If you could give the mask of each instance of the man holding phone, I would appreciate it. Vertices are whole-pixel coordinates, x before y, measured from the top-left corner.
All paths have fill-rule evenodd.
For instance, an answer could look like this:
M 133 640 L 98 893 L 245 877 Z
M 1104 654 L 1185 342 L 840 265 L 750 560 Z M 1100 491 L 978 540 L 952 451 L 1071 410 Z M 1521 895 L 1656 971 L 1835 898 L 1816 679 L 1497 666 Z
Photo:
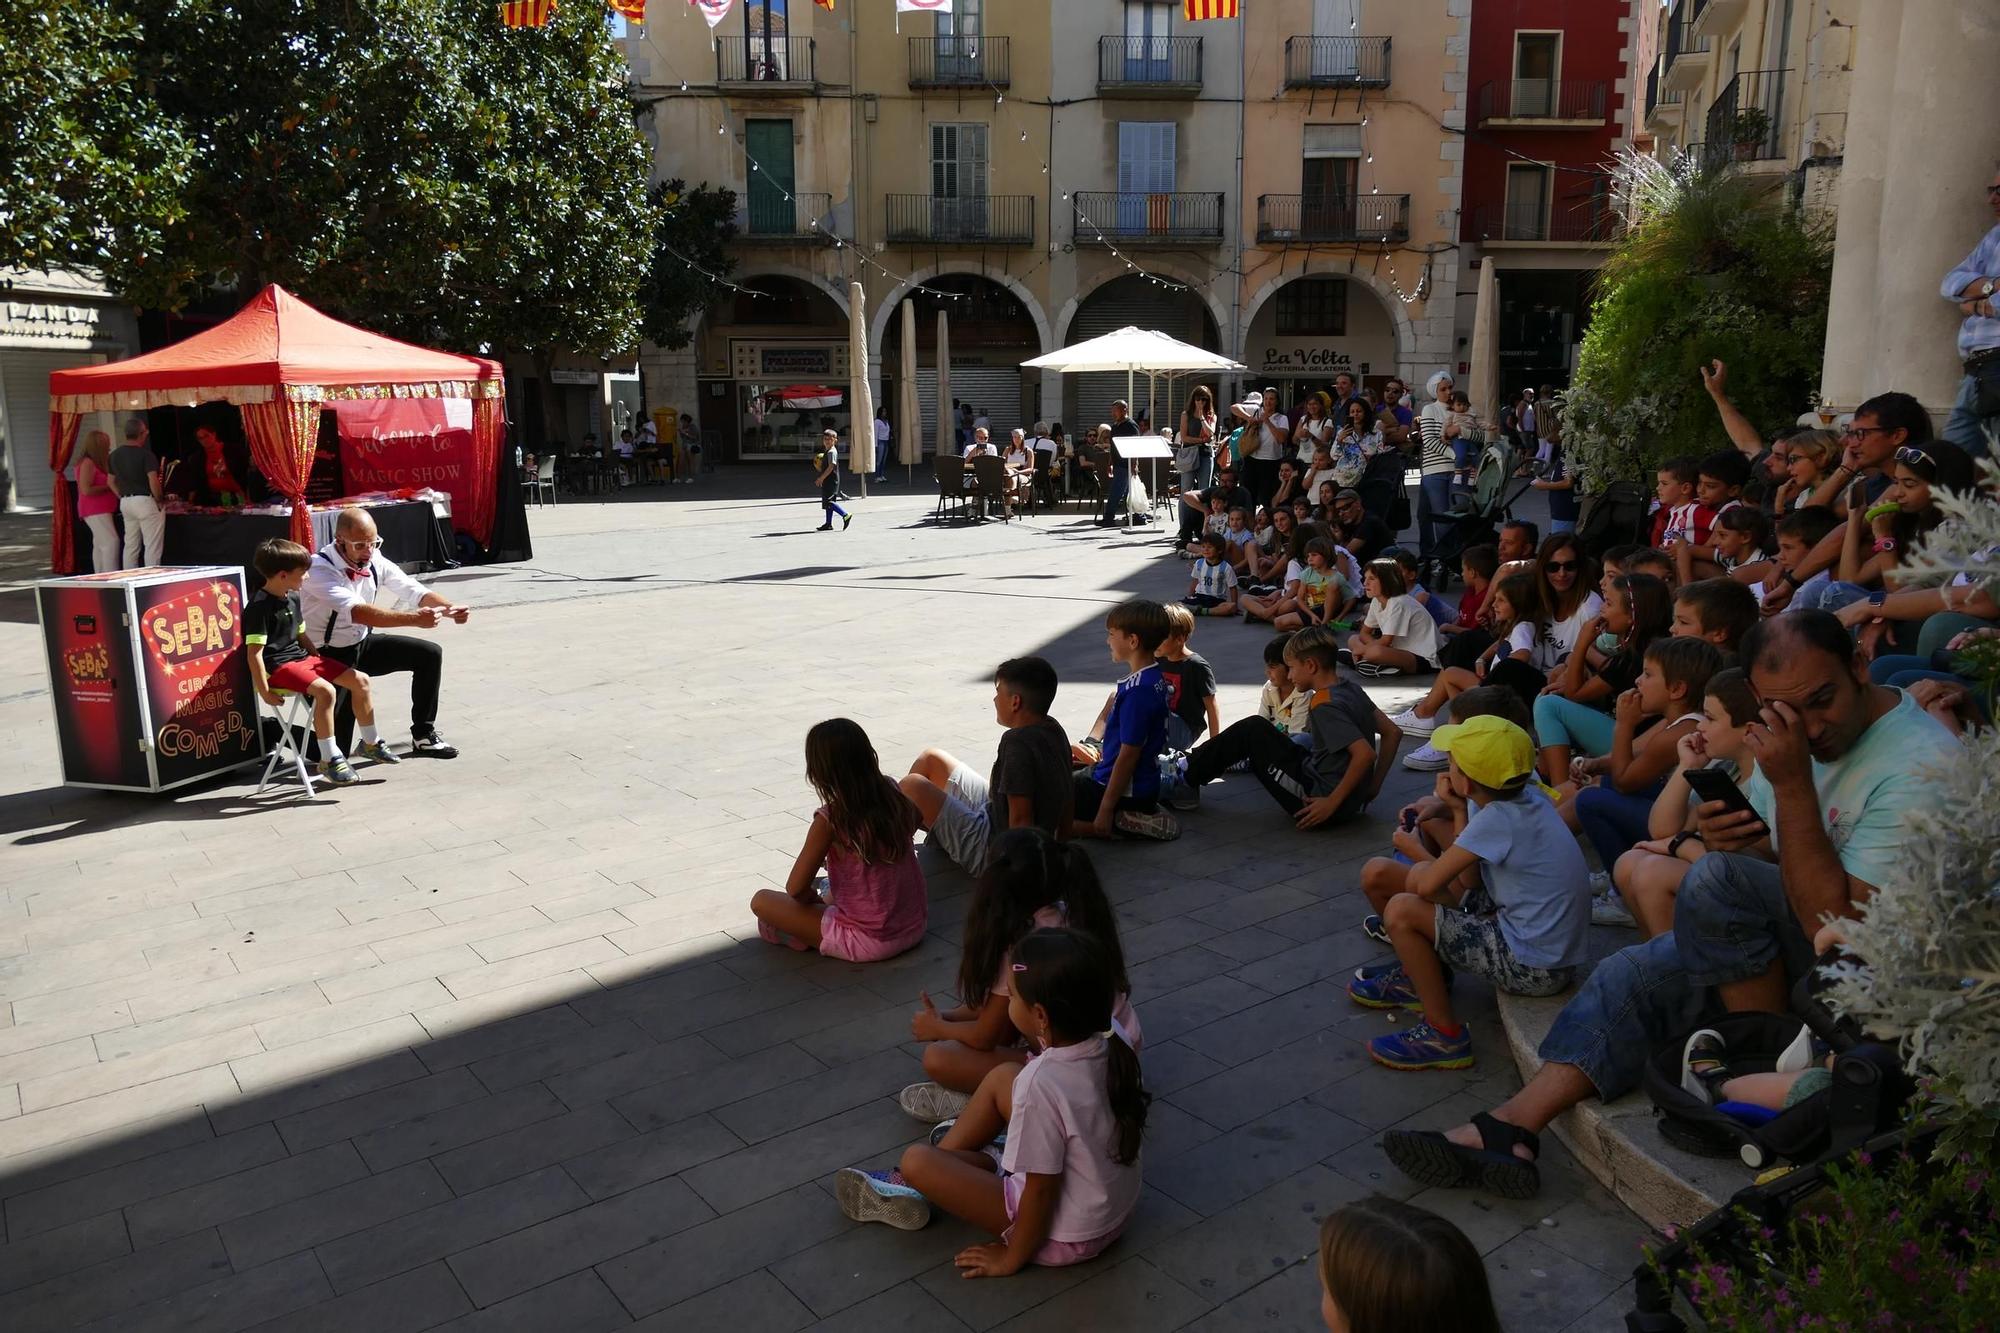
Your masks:
M 353 665 L 372 678 L 399 673 L 412 674 L 412 753 L 435 758 L 453 758 L 458 752 L 436 729 L 443 651 L 436 643 L 406 635 L 379 632 L 391 628 L 434 629 L 447 621 L 464 625 L 471 609 L 436 594 L 381 555 L 376 523 L 365 509 L 350 506 L 337 516 L 334 540 L 316 553 L 300 592 L 303 627 L 320 655 Z M 348 749 L 355 720 L 344 692 L 336 718 L 336 737 L 343 752 Z M 378 595 L 385 590 L 394 597 L 395 607 L 377 605 Z

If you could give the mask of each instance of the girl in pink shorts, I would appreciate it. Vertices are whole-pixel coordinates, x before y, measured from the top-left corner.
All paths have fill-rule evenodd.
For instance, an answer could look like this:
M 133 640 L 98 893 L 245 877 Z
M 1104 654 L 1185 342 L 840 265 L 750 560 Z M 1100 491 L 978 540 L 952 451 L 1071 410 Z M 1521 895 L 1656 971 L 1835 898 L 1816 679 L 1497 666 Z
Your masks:
M 1112 1017 L 1116 991 L 1108 952 L 1095 937 L 1080 930 L 1060 927 L 1034 930 L 1013 949 L 1011 1009 L 1014 1025 L 1037 1045 L 1040 1054 L 1024 1066 L 1000 1065 L 987 1075 L 960 1118 L 939 1126 L 930 1143 L 907 1148 L 895 1172 L 840 1171 L 835 1192 L 847 1217 L 915 1230 L 928 1223 L 933 1203 L 1000 1238 L 961 1250 L 955 1262 L 966 1277 L 1005 1276 L 1032 1263 L 1056 1267 L 1093 1259 L 1119 1237 L 1136 1207 L 1141 1187 L 1139 1157 L 1150 1098 L 1141 1084 L 1139 1060 Z M 1005 1137 L 997 1158 L 988 1146 Z
M 851 720 L 836 717 L 813 726 L 806 737 L 806 775 L 822 803 L 814 815 L 785 891 L 759 890 L 750 903 L 763 939 L 799 950 L 813 949 L 848 962 L 866 962 L 889 958 L 917 945 L 927 928 L 927 891 L 913 841 L 920 812 L 880 770 L 876 753 L 862 728 Z M 826 901 L 822 901 L 814 882 L 822 864 L 827 871 Z

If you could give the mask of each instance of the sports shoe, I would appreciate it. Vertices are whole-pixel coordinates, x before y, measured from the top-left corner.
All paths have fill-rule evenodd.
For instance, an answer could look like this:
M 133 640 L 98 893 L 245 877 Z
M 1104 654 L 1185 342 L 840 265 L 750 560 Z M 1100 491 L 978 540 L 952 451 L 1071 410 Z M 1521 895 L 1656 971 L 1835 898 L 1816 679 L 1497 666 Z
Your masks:
M 1433 733 L 1439 724 L 1437 716 L 1423 717 L 1417 713 L 1415 706 L 1408 709 L 1390 719 L 1395 726 L 1405 734 L 1427 736 Z
M 898 1095 L 899 1106 L 911 1117 L 925 1123 L 933 1124 L 954 1118 L 962 1112 L 970 1100 L 970 1095 L 950 1090 L 930 1080 L 906 1086 Z
M 1471 1050 L 1469 1028 L 1462 1026 L 1457 1037 L 1446 1037 L 1426 1022 L 1420 1021 L 1400 1030 L 1374 1038 L 1368 1042 L 1369 1053 L 1375 1061 L 1392 1069 L 1405 1070 L 1456 1070 L 1468 1068 L 1475 1062 Z
M 1368 914 L 1361 924 L 1362 933 L 1369 938 L 1385 945 L 1392 943 L 1382 918 L 1379 914 Z
M 1117 831 L 1130 836 L 1162 841 L 1176 840 L 1180 834 L 1178 822 L 1169 812 L 1162 810 L 1144 812 L 1121 810 L 1114 816 L 1114 826 Z
M 395 765 L 401 762 L 400 758 L 394 754 L 386 742 L 379 740 L 369 742 L 363 742 L 357 747 L 356 754 L 375 763 Z
M 358 782 L 358 776 L 349 761 L 344 757 L 330 761 L 323 761 L 317 764 L 316 768 L 320 777 L 331 785 L 340 786 L 352 785 Z
M 1611 876 L 1608 872 L 1603 871 L 1590 872 L 1589 881 L 1590 892 L 1595 896 L 1614 891 Z
M 1421 1010 L 1422 1005 L 1411 982 L 1399 962 L 1358 969 L 1348 983 L 1347 992 L 1356 1003 L 1368 1008 Z
M 842 521 L 842 530 L 844 531 L 851 525 L 853 514 L 844 514 Z
M 1448 753 L 1427 743 L 1403 757 L 1402 766 L 1413 771 L 1440 771 L 1449 767 L 1450 761 Z
M 865 1171 L 852 1167 L 840 1169 L 835 1178 L 837 1199 L 844 1215 L 858 1222 L 879 1221 L 907 1231 L 921 1230 L 931 1218 L 931 1206 L 921 1193 L 903 1181 L 899 1171 Z
M 1594 894 L 1591 899 L 1590 916 L 1592 925 L 1615 927 L 1636 927 L 1636 920 L 1615 889 L 1608 889 L 1602 893 Z
M 1200 790 L 1187 780 L 1184 764 L 1185 759 L 1175 759 L 1170 774 L 1163 771 L 1162 797 L 1166 804 L 1176 811 L 1194 811 L 1200 808 Z
M 940 1122 L 933 1127 L 928 1137 L 929 1145 L 937 1148 L 956 1121 L 956 1117 Z M 1007 1133 L 1003 1130 L 981 1149 L 998 1161 L 1003 1151 L 1007 1140 Z
M 1726 1066 L 1726 1046 L 1720 1034 L 1712 1029 L 1700 1029 L 1690 1035 L 1684 1047 L 1680 1080 L 1681 1089 L 1705 1104 L 1712 1105 L 1719 1099 L 1720 1086 L 1729 1076 Z
M 412 753 L 434 758 L 447 759 L 457 757 L 459 751 L 435 730 L 413 736 Z

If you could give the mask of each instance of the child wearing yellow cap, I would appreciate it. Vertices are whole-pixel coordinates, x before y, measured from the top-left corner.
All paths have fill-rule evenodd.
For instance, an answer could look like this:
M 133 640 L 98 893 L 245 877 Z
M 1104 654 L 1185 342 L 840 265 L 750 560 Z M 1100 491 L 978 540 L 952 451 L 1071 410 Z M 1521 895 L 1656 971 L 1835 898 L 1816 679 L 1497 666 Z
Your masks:
M 1454 836 L 1436 859 L 1408 866 L 1401 890 L 1378 905 L 1398 959 L 1396 964 L 1360 969 L 1348 985 L 1349 996 L 1366 1007 L 1419 1010 L 1423 1020 L 1368 1043 L 1376 1062 L 1398 1069 L 1464 1069 L 1473 1063 L 1470 1036 L 1451 1008 L 1449 989 L 1453 968 L 1485 976 L 1504 992 L 1532 996 L 1551 996 L 1568 988 L 1587 955 L 1589 876 L 1580 849 L 1554 806 L 1532 779 L 1537 754 L 1528 732 L 1509 720 L 1488 714 L 1436 730 L 1430 743 L 1450 757 L 1450 767 L 1438 779 L 1437 796 L 1450 812 Z M 1475 873 L 1490 900 L 1491 910 L 1471 914 L 1456 906 Z

